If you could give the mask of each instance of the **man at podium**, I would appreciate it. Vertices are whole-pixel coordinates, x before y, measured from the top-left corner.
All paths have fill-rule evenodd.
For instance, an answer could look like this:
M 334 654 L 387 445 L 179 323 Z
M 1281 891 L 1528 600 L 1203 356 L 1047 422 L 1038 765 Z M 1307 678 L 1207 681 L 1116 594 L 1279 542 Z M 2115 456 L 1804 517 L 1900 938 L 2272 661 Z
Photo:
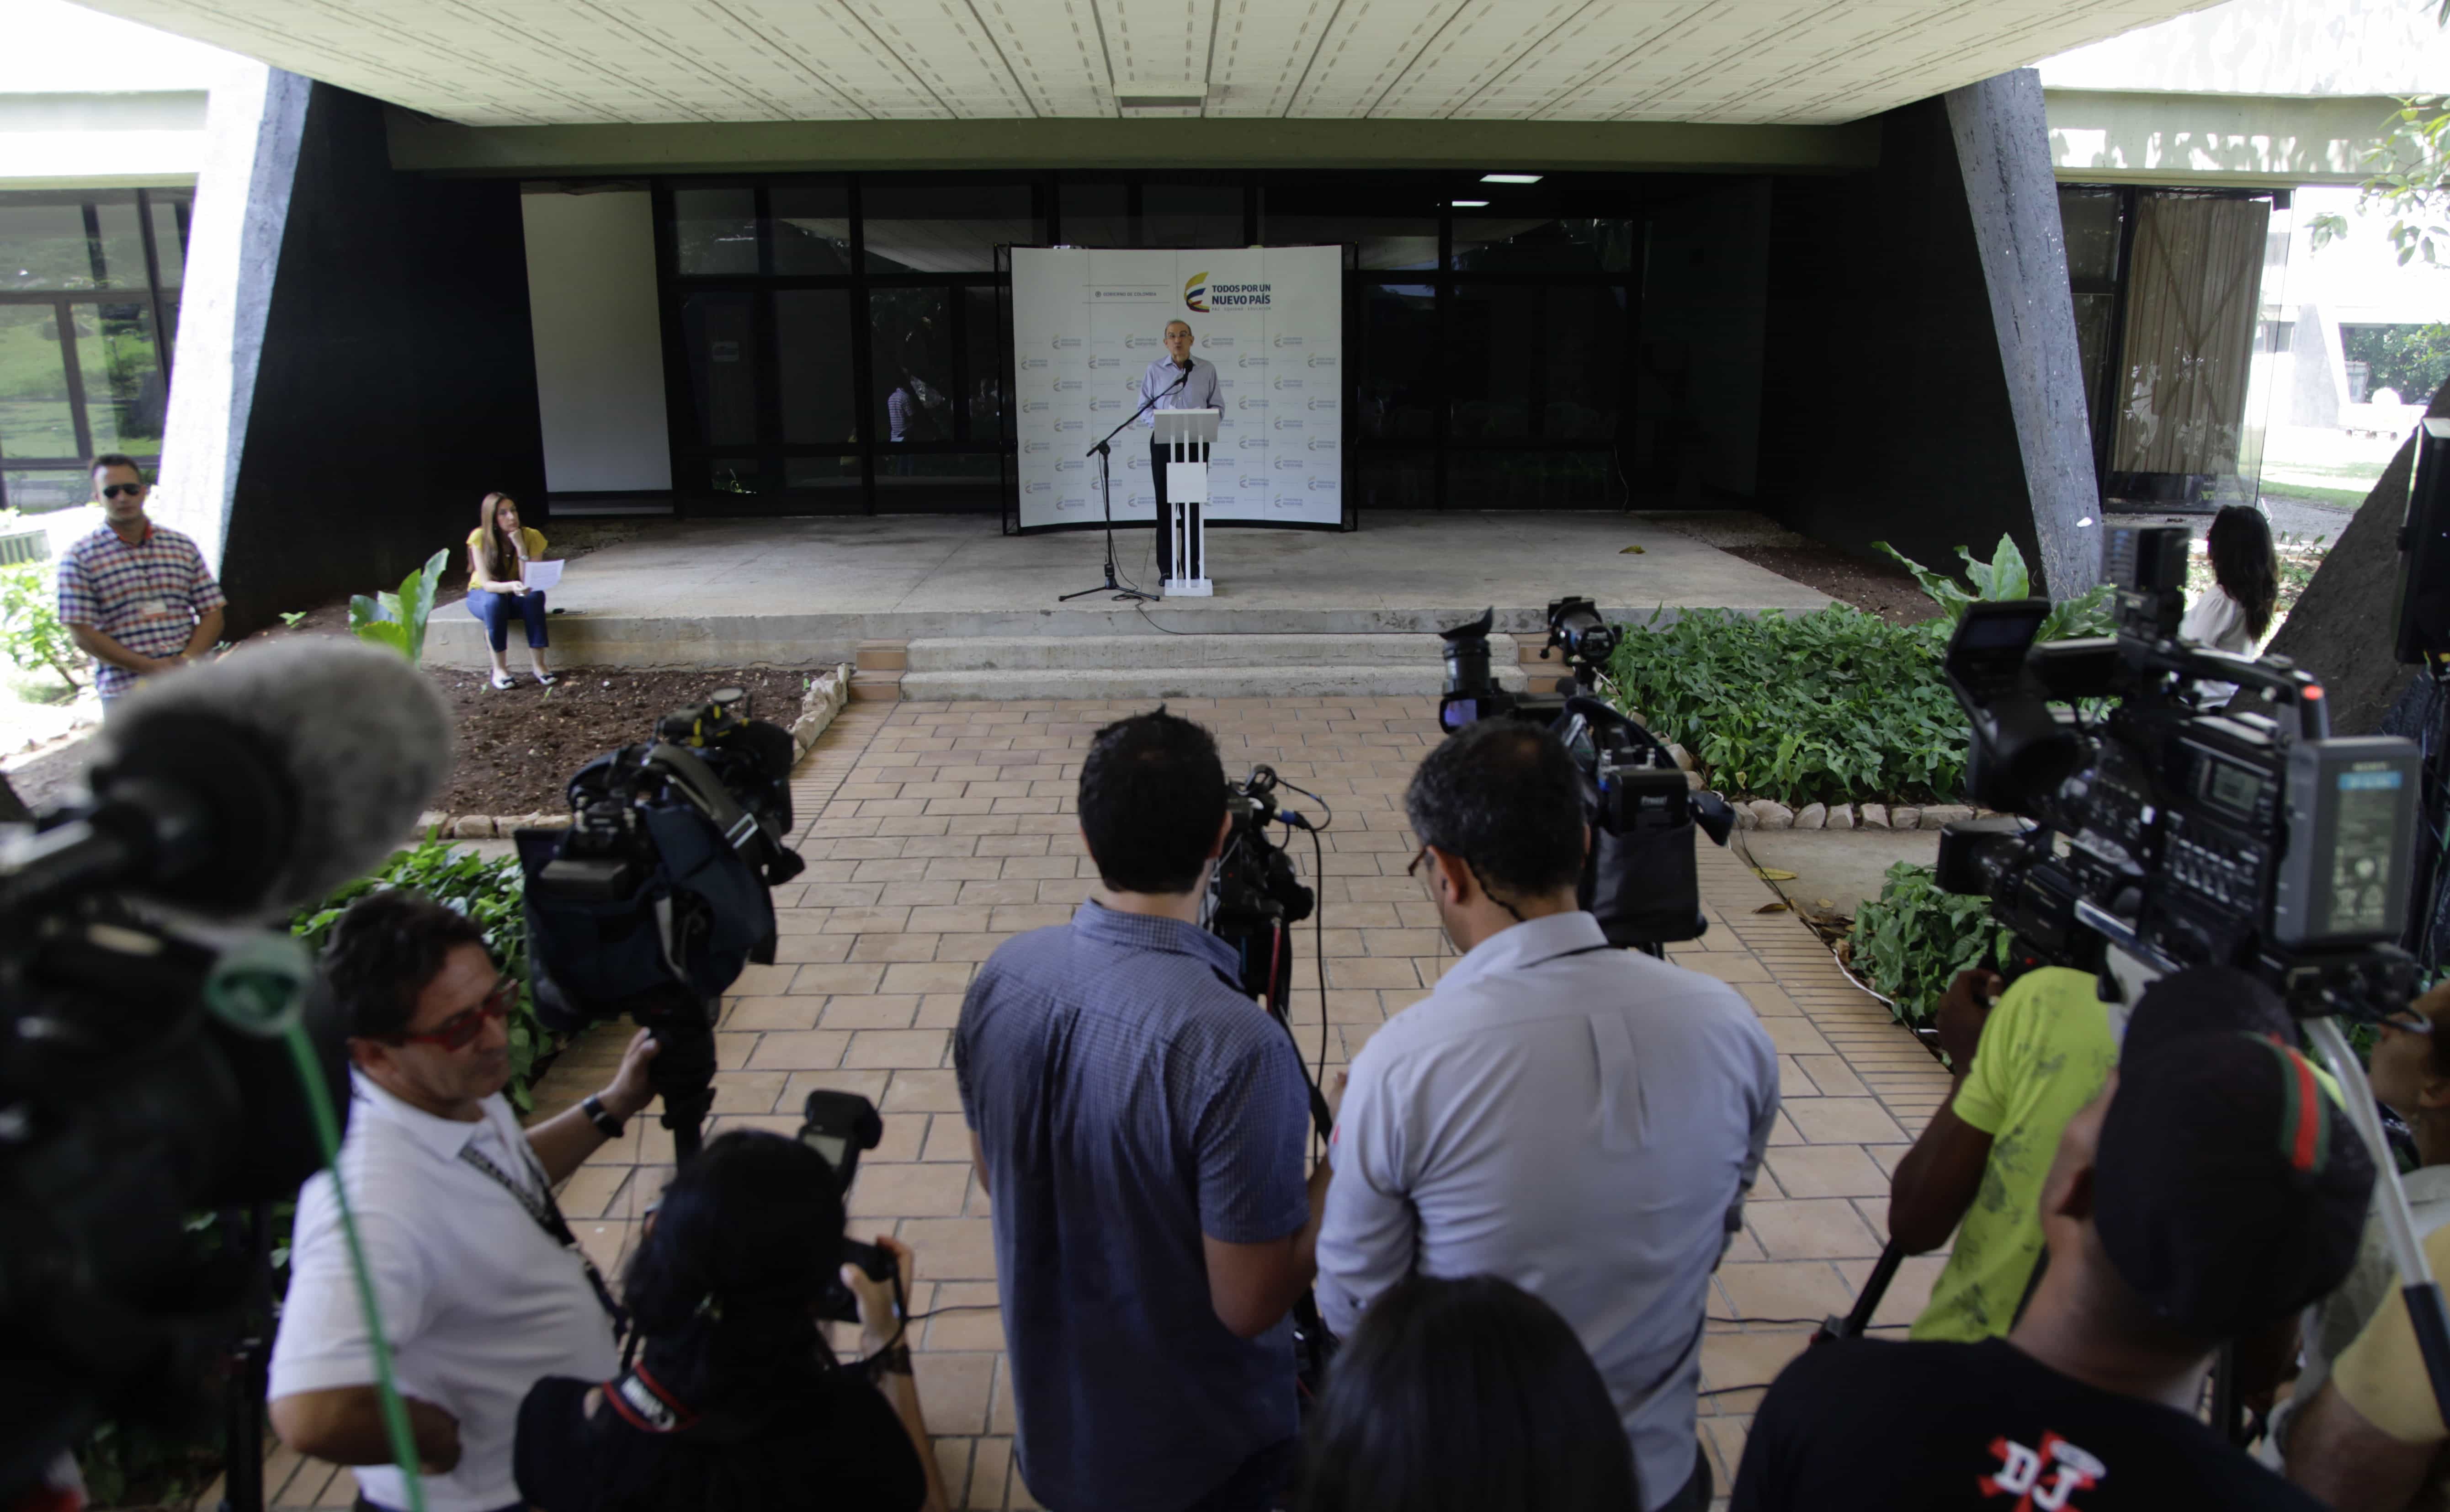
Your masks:
M 1149 364 L 1140 384 L 1141 400 L 1149 409 L 1140 416 L 1139 426 L 1152 432 L 1150 446 L 1157 507 L 1157 555 L 1161 578 L 1172 576 L 1171 533 L 1166 528 L 1165 460 L 1154 436 L 1154 410 L 1223 409 L 1217 375 L 1213 363 L 1190 356 L 1195 338 L 1191 326 L 1176 319 L 1168 322 L 1162 337 L 1168 356 Z

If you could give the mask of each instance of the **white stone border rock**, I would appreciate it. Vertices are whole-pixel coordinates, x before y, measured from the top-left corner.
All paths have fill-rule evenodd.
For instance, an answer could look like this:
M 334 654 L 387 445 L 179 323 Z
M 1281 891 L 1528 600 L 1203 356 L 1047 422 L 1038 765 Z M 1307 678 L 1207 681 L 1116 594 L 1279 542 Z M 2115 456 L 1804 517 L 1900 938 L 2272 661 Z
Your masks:
M 429 809 L 419 817 L 412 842 L 420 842 L 430 834 L 449 839 L 508 839 L 519 828 L 568 828 L 572 817 L 566 812 L 540 812 L 522 815 L 449 815 Z M 799 712 L 788 727 L 792 737 L 794 768 L 804 759 L 848 701 L 853 668 L 849 664 L 840 664 L 812 680 Z
M 1996 817 L 1994 811 L 1966 805 L 1892 806 L 1876 804 L 1826 805 L 1815 803 L 1799 811 L 1772 800 L 1759 799 L 1733 803 L 1739 829 L 1836 829 L 1939 830 L 1949 824 L 1969 819 Z

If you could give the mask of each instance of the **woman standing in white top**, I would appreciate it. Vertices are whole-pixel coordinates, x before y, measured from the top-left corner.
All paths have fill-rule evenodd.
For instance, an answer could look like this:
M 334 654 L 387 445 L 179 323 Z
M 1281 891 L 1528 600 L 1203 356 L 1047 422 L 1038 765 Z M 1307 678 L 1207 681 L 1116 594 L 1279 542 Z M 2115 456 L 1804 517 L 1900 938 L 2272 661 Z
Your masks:
M 2258 509 L 2248 506 L 2226 506 L 2219 511 L 2209 530 L 2207 543 L 2216 584 L 2187 609 L 2178 632 L 2180 639 L 2213 649 L 2252 656 L 2267 631 L 2277 604 L 2278 562 L 2269 525 Z

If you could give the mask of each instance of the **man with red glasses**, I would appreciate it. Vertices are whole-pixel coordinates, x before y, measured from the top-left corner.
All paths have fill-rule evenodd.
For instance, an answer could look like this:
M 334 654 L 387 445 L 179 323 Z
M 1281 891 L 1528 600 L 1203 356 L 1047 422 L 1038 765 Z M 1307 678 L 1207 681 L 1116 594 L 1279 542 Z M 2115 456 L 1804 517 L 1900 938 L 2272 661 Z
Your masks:
M 512 1461 L 518 1407 L 530 1386 L 547 1375 L 606 1380 L 619 1371 L 612 1297 L 562 1218 L 552 1190 L 651 1100 L 647 1070 L 656 1046 L 643 1030 L 632 1041 L 612 1083 L 576 1107 L 524 1131 L 503 1094 L 511 1068 L 506 1019 L 519 984 L 500 975 L 472 921 L 413 893 L 387 891 L 359 901 L 338 924 L 324 967 L 350 1031 L 352 1113 L 339 1164 L 417 1443 L 428 1512 L 490 1512 L 521 1506 Z M 330 1173 L 317 1174 L 301 1190 L 293 1237 L 290 1283 L 270 1367 L 271 1421 L 286 1445 L 321 1459 L 359 1467 L 360 1507 L 397 1512 L 412 1502 L 384 1429 L 371 1345 Z
M 225 599 L 192 538 L 149 521 L 144 506 L 149 490 L 135 461 L 121 454 L 103 454 L 88 469 L 106 522 L 64 552 L 57 571 L 57 614 L 80 648 L 95 659 L 96 689 L 106 702 L 125 694 L 144 676 L 165 670 L 204 656 L 221 638 Z

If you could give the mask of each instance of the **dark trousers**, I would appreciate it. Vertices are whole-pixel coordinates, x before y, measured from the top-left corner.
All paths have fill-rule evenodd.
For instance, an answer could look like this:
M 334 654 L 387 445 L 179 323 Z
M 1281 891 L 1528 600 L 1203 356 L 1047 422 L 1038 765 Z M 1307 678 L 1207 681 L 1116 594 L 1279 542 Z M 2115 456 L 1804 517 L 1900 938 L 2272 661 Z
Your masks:
M 496 652 L 506 649 L 510 623 L 515 616 L 524 621 L 527 646 L 535 649 L 548 646 L 546 594 L 534 589 L 518 595 L 473 589 L 466 597 L 471 612 L 485 625 L 491 649 Z
M 1686 1483 L 1675 1497 L 1659 1508 L 1657 1512 L 1706 1512 L 1715 1497 L 1715 1482 L 1707 1446 L 1698 1443 L 1694 1469 Z
M 1153 438 L 1151 442 L 1152 475 L 1155 481 L 1157 545 L 1157 558 L 1161 578 L 1173 575 L 1172 538 L 1167 514 L 1166 469 L 1168 448 L 1162 446 Z M 1191 533 L 1196 537 L 1201 506 L 1190 506 Z M 1209 448 L 1203 446 L 1195 448 L 1197 461 L 1207 461 Z M 1205 564 L 1185 564 L 1203 568 Z

